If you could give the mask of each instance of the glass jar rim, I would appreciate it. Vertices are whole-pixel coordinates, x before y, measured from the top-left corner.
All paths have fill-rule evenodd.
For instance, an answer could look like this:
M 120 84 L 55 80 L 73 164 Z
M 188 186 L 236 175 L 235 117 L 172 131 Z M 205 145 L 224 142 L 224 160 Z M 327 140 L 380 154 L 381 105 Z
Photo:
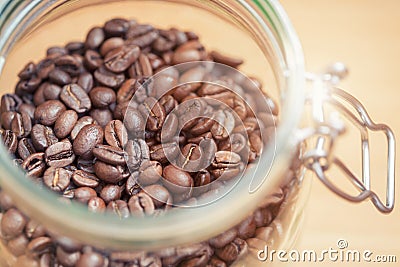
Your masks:
M 62 234 L 73 237 L 84 238 L 86 242 L 96 244 L 101 242 L 102 246 L 124 248 L 151 248 L 168 246 L 192 241 L 197 232 L 209 226 L 211 222 L 207 222 L 206 217 L 216 213 L 215 209 L 219 210 L 226 205 L 235 194 L 223 199 L 214 205 L 195 210 L 191 215 L 171 212 L 156 218 L 144 218 L 139 220 L 134 218 L 120 220 L 114 216 L 108 216 L 89 212 L 83 206 L 75 204 L 67 205 L 56 200 L 55 195 L 37 187 L 32 187 L 32 182 L 26 179 L 22 171 L 15 167 L 11 166 L 11 159 L 4 148 L 0 146 L 0 170 L 2 174 L 0 178 L 1 185 L 13 196 L 24 196 L 28 204 L 19 198 L 15 198 L 15 203 L 30 207 L 33 217 L 47 214 L 46 223 L 54 228 L 58 225 L 64 224 Z M 290 154 L 292 144 L 288 141 L 296 128 L 303 108 L 304 90 L 304 65 L 303 54 L 300 42 L 282 6 L 275 0 L 235 0 L 234 2 L 244 7 L 267 32 L 268 28 L 263 19 L 266 19 L 271 22 L 279 36 L 281 44 L 285 53 L 286 65 L 281 68 L 285 70 L 284 76 L 286 80 L 287 90 L 282 110 L 283 117 L 278 130 L 276 143 L 280 144 L 276 149 L 276 161 L 280 163 L 280 168 L 289 162 L 288 157 L 284 155 Z M 238 211 L 233 209 L 225 209 L 223 216 L 218 217 L 223 226 L 215 227 L 208 236 L 216 235 L 222 227 L 226 229 L 229 225 L 226 219 L 233 215 L 237 215 Z M 15 21 L 5 29 L 3 28 L 5 21 L 1 22 L 1 30 L 0 51 L 4 48 L 5 43 L 1 39 L 13 28 L 20 22 Z M 39 1 L 20 9 L 16 8 L 13 12 L 20 12 L 20 14 L 27 14 L 36 8 L 35 4 L 40 5 Z M 1 54 L 0 61 L 0 73 L 6 57 Z M 188 219 L 193 227 L 183 227 L 188 224 Z M 273 166 L 277 173 L 279 168 L 277 166 Z M 244 218 L 246 213 L 242 210 Z M 56 216 L 48 216 L 49 213 Z

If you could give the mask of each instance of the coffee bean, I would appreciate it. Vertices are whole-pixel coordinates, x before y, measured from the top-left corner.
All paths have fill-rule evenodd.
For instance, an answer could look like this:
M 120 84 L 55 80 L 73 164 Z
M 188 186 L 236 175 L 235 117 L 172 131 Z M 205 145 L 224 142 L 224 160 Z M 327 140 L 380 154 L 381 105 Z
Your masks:
M 17 111 L 22 103 L 22 101 L 19 96 L 18 96 L 14 94 L 6 94 L 1 97 L 1 106 L 0 104 L 1 109 L 1 113 L 8 111 Z
M 223 140 L 229 137 L 233 130 L 235 125 L 235 120 L 233 114 L 228 110 L 219 110 L 215 115 L 216 124 L 215 122 L 211 128 L 211 132 L 216 140 Z
M 57 192 L 61 192 L 63 191 L 69 186 L 71 177 L 72 176 L 72 172 L 66 170 L 66 169 L 58 167 L 49 167 L 45 172 L 43 178 L 43 180 L 46 186 L 52 190 Z
M 150 45 L 157 39 L 159 35 L 158 32 L 153 30 L 139 36 L 130 38 L 129 36 L 128 38 L 129 31 L 127 34 L 127 40 L 125 43 L 125 44 L 130 45 L 136 45 L 143 49 Z
M 205 105 L 203 101 L 199 99 L 193 99 L 184 102 L 178 106 L 177 112 L 177 116 L 179 117 L 180 126 L 181 126 L 183 130 L 186 130 L 192 126 L 192 125 L 186 123 L 193 121 L 195 124 L 195 120 L 193 120 L 203 115 Z
M 34 63 L 32 62 L 30 62 L 26 64 L 22 70 L 18 73 L 18 77 L 21 79 L 25 80 L 29 79 L 34 75 L 36 71 L 36 67 Z
M 93 27 L 88 33 L 86 39 L 85 46 L 90 49 L 95 49 L 99 47 L 103 42 L 105 38 L 105 34 L 102 28 L 98 27 Z
M 9 130 L 2 130 L 1 132 L 1 136 L 3 144 L 4 144 L 8 151 L 9 152 L 13 154 L 15 153 L 18 145 L 18 140 L 16 134 Z
M 77 168 L 80 170 L 82 170 L 89 173 L 94 173 L 94 168 L 95 158 L 91 159 L 78 158 L 77 163 Z
M 255 235 L 256 227 L 256 223 L 253 216 L 250 216 L 247 218 L 241 223 L 237 226 L 238 232 L 238 237 L 242 239 L 247 239 L 254 236 Z
M 85 126 L 80 130 L 73 143 L 73 150 L 75 154 L 82 157 L 83 158 L 91 158 L 93 155 L 92 150 L 93 152 L 93 150 L 97 144 L 101 144 L 103 141 L 104 134 L 102 129 L 99 125 L 90 124 Z
M 0 191 L 0 207 L 2 211 L 5 211 L 14 207 L 13 201 L 12 200 L 10 196 L 3 191 Z
M 78 186 L 82 187 L 86 187 L 95 188 L 99 185 L 99 178 L 93 174 L 90 173 L 83 170 L 77 170 L 73 172 L 72 177 L 73 182 Z
M 75 160 L 75 156 L 72 149 L 72 145 L 68 139 L 67 139 L 60 142 L 54 144 L 48 147 L 45 152 L 45 160 L 48 166 L 55 167 L 64 167 L 69 165 Z
M 63 250 L 61 246 L 58 246 L 56 250 L 56 254 L 57 260 L 62 266 L 69 267 L 74 267 L 78 261 L 81 255 L 81 253 L 80 252 L 76 252 L 70 253 Z
M 1 124 L 3 128 L 3 129 L 7 130 L 11 130 L 11 124 L 13 120 L 17 113 L 18 112 L 12 111 L 8 111 L 1 113 Z
M 212 51 L 211 54 L 211 56 L 215 62 L 223 64 L 236 68 L 242 64 L 243 64 L 243 60 L 231 57 L 229 57 L 220 53 L 216 51 Z
M 179 167 L 189 172 L 193 172 L 197 171 L 200 166 L 201 169 L 202 161 L 202 150 L 199 145 L 195 144 L 190 144 L 185 145 L 182 150 L 182 154 L 179 157 L 177 162 Z
M 180 46 L 176 49 L 172 59 L 172 64 L 177 64 L 194 61 L 198 61 L 202 60 L 203 57 L 200 50 L 196 48 L 202 49 L 197 41 L 190 41 Z
M 45 86 L 47 86 L 46 84 L 42 84 L 36 91 L 33 96 L 33 101 L 36 106 L 37 106 L 43 103 L 47 100 L 44 96 L 43 91 L 44 93 Z
M 82 53 L 84 49 L 84 43 L 82 42 L 77 41 L 73 41 L 66 44 L 65 48 L 67 49 L 68 53 L 73 54 L 82 54 Z
M 150 97 L 149 96 L 140 107 L 139 105 L 139 110 L 140 110 L 145 119 L 147 119 L 146 129 L 150 130 L 151 131 L 156 131 L 160 130 L 165 120 L 166 116 L 165 108 L 154 98 Z
M 22 214 L 16 209 L 12 208 L 10 209 L 4 213 L 2 218 L 1 219 L 1 232 L 3 237 L 7 239 L 10 239 L 16 237 L 22 233 L 27 222 L 23 214 Z
M 48 76 L 49 76 L 49 79 L 51 82 L 62 86 L 71 83 L 71 78 L 69 74 L 64 71 L 61 70 L 57 68 L 51 71 Z
M 153 202 L 156 209 L 167 208 L 171 205 L 172 205 L 173 201 L 172 197 L 168 190 L 164 187 L 158 184 L 152 184 L 154 185 L 150 185 L 143 188 L 143 191 L 153 199 Z
M 102 57 L 97 51 L 93 50 L 88 50 L 85 52 L 84 59 L 84 64 L 88 70 L 93 71 L 97 70 L 98 68 L 102 66 L 103 62 L 103 58 Z
M 143 161 L 139 169 L 139 177 L 138 182 L 142 185 L 147 185 L 154 184 L 161 178 L 162 172 L 162 167 L 160 163 L 156 161 Z
M 75 84 L 70 84 L 65 86 L 64 86 L 60 94 L 60 99 L 70 108 L 74 110 L 78 113 L 83 113 L 87 111 L 91 108 L 91 102 L 89 97 L 85 91 L 85 90 L 80 87 L 79 85 Z
M 59 97 L 62 89 L 60 86 L 53 84 L 49 83 L 45 83 L 41 86 L 43 89 L 43 96 L 45 100 L 59 100 Z M 45 102 L 44 100 L 43 103 Z
M 89 187 L 79 187 L 73 191 L 73 198 L 82 203 L 85 204 L 92 198 L 97 196 L 97 194 L 95 190 Z
M 170 113 L 167 117 L 164 124 L 163 123 L 161 134 L 161 141 L 164 142 L 168 142 L 172 140 L 176 135 L 178 130 L 179 124 L 179 120 L 175 113 Z
M 73 56 L 69 55 L 66 55 L 59 57 L 54 60 L 55 65 L 60 69 L 66 72 L 70 75 L 72 76 L 76 76 L 79 75 L 80 71 L 81 63 Z
M 117 201 L 112 201 L 108 203 L 107 208 L 107 210 L 119 216 L 120 219 L 127 218 L 130 216 L 130 213 L 128 205 L 126 201 L 120 200 L 115 200 Z
M 103 41 L 105 42 L 101 45 L 100 52 L 100 53 L 103 57 L 109 52 L 124 45 L 124 41 L 122 38 L 118 37 L 113 37 Z
M 238 233 L 237 229 L 236 228 L 232 228 L 222 233 L 217 236 L 212 238 L 209 240 L 209 244 L 215 248 L 222 248 L 224 247 L 231 242 L 237 237 Z
M 111 111 L 107 108 L 103 109 L 93 109 L 90 111 L 90 115 L 101 127 L 105 127 L 113 118 Z
M 67 137 L 71 132 L 74 128 L 77 122 L 78 118 L 78 114 L 73 110 L 68 110 L 66 111 L 65 111 L 59 116 L 55 122 L 54 128 L 54 132 L 57 137 L 61 139 Z
M 168 162 L 168 159 L 175 160 L 179 152 L 179 147 L 177 143 L 173 142 L 169 143 L 168 143 L 156 145 L 151 147 L 150 152 L 150 158 L 153 160 L 158 161 L 163 164 Z
M 136 195 L 135 195 L 130 198 L 128 203 L 129 209 L 132 215 L 137 216 L 151 215 L 153 214 L 155 209 L 154 204 L 152 198 L 148 195 L 143 192 Z
M 39 124 L 35 124 L 32 128 L 31 134 L 32 140 L 32 142 L 37 151 L 44 151 L 48 147 L 53 144 L 54 144 L 59 141 L 58 140 L 53 131 L 50 127 Z
M 80 74 L 78 79 L 77 84 L 88 93 L 93 87 L 93 85 L 94 83 L 92 74 L 88 72 L 83 72 L 85 73 Z
M 36 76 L 32 76 L 29 80 L 23 80 L 19 81 L 16 87 L 16 94 L 21 95 L 28 93 L 32 93 L 37 89 L 41 82 L 41 78 Z
M 25 234 L 29 239 L 33 239 L 46 235 L 46 230 L 44 227 L 44 226 L 33 220 L 30 220 L 26 225 L 25 230 Z
M 104 259 L 100 254 L 93 252 L 89 253 L 86 253 L 82 254 L 76 264 L 76 267 L 103 267 L 104 265 Z
M 140 54 L 137 61 L 132 65 L 131 66 L 128 71 L 129 72 L 129 76 L 133 78 L 140 77 L 149 77 L 153 75 L 153 70 L 149 59 L 148 56 L 142 53 L 143 54 Z
M 115 103 L 116 99 L 116 95 L 114 91 L 114 90 L 111 89 L 106 87 L 95 87 L 90 91 L 89 96 L 91 100 L 93 106 L 99 108 L 104 108 L 109 106 L 110 104 Z
M 124 46 L 116 48 L 107 53 L 107 54 L 104 59 L 104 64 L 106 68 L 110 71 L 115 73 L 119 73 L 124 71 L 128 69 L 128 67 L 132 65 L 138 58 L 140 54 L 140 49 L 138 46 L 134 45 L 124 45 Z
M 194 178 L 194 186 L 197 187 L 202 187 L 200 188 L 195 188 L 194 194 L 198 195 L 207 192 L 209 189 L 209 185 L 211 182 L 211 177 L 210 173 L 206 170 L 202 170 L 198 172 Z
M 107 185 L 102 189 L 100 193 L 100 197 L 104 200 L 104 202 L 108 204 L 109 202 L 114 201 L 115 201 L 121 198 L 121 189 L 118 185 L 114 185 L 108 184 L 110 185 Z
M 48 100 L 36 108 L 34 115 L 35 120 L 44 125 L 47 126 L 53 125 L 57 119 L 66 109 L 66 108 L 63 103 L 57 100 Z
M 34 255 L 40 255 L 49 252 L 50 249 L 53 244 L 51 238 L 47 237 L 39 237 L 30 241 L 27 247 L 27 252 Z
M 15 256 L 17 257 L 23 255 L 25 252 L 25 250 L 29 242 L 29 241 L 24 234 L 22 234 L 12 239 L 7 243 L 7 247 L 10 252 Z
M 145 141 L 142 139 L 135 139 L 133 140 L 129 140 L 125 149 L 126 152 L 128 156 L 127 161 L 128 166 L 131 170 L 139 168 L 139 167 L 142 163 L 142 162 L 150 159 L 150 153 L 149 148 Z
M 123 82 L 124 82 L 125 78 L 124 74 L 113 74 L 115 73 L 109 71 L 104 67 L 103 66 L 99 68 L 93 73 L 95 78 L 98 83 L 107 87 L 114 88 L 119 88 Z
M 127 32 L 130 25 L 128 21 L 124 19 L 118 18 L 114 18 L 116 19 L 112 19 L 106 22 L 104 26 L 104 31 L 108 37 L 113 37 L 115 36 L 120 37 L 124 36 L 126 32 Z
M 97 124 L 97 123 L 92 117 L 88 116 L 83 116 L 85 117 L 80 118 L 77 122 L 72 130 L 70 135 L 73 141 L 74 140 L 75 140 L 77 136 L 83 127 L 87 125 Z
M 239 238 L 235 238 L 231 243 L 222 248 L 217 249 L 215 250 L 215 254 L 221 259 L 229 263 L 234 261 L 239 257 L 245 253 L 246 253 L 247 249 L 247 243 L 243 240 Z
M 30 133 L 32 128 L 32 124 L 31 119 L 27 113 L 21 113 L 23 114 L 15 113 L 14 117 L 11 122 L 11 129 L 17 136 L 19 138 L 28 136 Z
M 120 148 L 110 146 L 106 145 L 97 145 L 93 150 L 93 154 L 97 159 L 109 164 L 118 165 L 124 165 L 126 164 L 125 157 L 125 152 Z
M 135 136 L 139 136 L 143 135 L 145 128 L 146 123 L 143 117 L 139 111 L 132 109 L 128 108 L 127 112 L 125 117 L 124 124 L 128 132 L 128 135 Z
M 102 180 L 108 183 L 110 183 L 115 184 L 128 177 L 129 177 L 129 173 L 125 166 L 115 166 L 105 163 L 101 161 L 96 161 L 94 168 L 96 175 Z
M 100 213 L 105 211 L 106 207 L 106 205 L 103 199 L 98 197 L 94 197 L 90 199 L 89 200 L 87 204 L 88 206 L 88 210 L 92 212 L 96 212 Z
M 104 130 L 104 135 L 106 142 L 110 145 L 115 147 L 124 148 L 128 141 L 128 134 L 126 129 L 123 123 L 119 120 L 111 120 L 106 126 Z
M 69 52 L 68 51 L 66 48 L 57 46 L 52 46 L 47 49 L 46 54 L 48 56 L 53 56 L 57 57 L 60 56 L 65 55 Z
M 188 192 L 192 190 L 193 184 L 193 180 L 191 176 L 186 172 L 180 169 L 179 169 L 172 165 L 167 165 L 163 170 L 163 176 L 164 178 L 163 183 L 166 188 L 170 191 L 174 193 L 179 193 L 183 194 Z
M 26 172 L 28 176 L 33 177 L 41 177 L 46 167 L 44 159 L 44 153 L 34 153 L 26 158 L 21 165 L 21 166 Z

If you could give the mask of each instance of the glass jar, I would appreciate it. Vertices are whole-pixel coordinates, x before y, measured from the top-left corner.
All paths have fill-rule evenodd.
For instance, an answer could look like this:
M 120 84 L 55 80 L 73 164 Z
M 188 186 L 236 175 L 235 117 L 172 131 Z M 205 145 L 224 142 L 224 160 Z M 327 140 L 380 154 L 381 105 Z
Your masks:
M 375 195 L 363 194 L 360 198 L 347 196 L 328 182 L 324 174 L 331 162 L 330 151 L 335 137 L 341 132 L 340 123 L 327 124 L 316 110 L 323 104 L 325 95 L 344 71 L 336 68 L 324 75 L 305 74 L 301 45 L 285 13 L 277 1 L 213 0 L 135 1 L 59 0 L 55 1 L 5 1 L 0 14 L 0 71 L 0 86 L 2 94 L 12 91 L 17 81 L 17 74 L 26 62 L 39 60 L 49 46 L 62 45 L 73 40 L 83 40 L 89 28 L 102 24 L 110 18 L 119 17 L 135 18 L 142 23 L 148 23 L 165 28 L 173 26 L 198 33 L 206 47 L 234 55 L 240 55 L 245 61 L 241 69 L 244 73 L 255 76 L 266 85 L 265 89 L 279 108 L 279 123 L 276 129 L 275 141 L 267 146 L 259 160 L 258 168 L 251 173 L 259 183 L 253 183 L 245 177 L 224 197 L 208 205 L 194 208 L 182 208 L 159 217 L 120 220 L 114 216 L 93 214 L 80 205 L 60 202 L 54 194 L 38 187 L 32 182 L 14 165 L 4 148 L 0 148 L 1 187 L 12 199 L 16 207 L 29 217 L 40 223 L 57 236 L 87 244 L 107 253 L 111 251 L 145 251 L 152 253 L 167 247 L 186 246 L 207 240 L 235 227 L 263 205 L 279 205 L 279 209 L 273 214 L 274 220 L 258 228 L 266 228 L 263 236 L 254 236 L 247 244 L 248 253 L 244 253 L 233 264 L 237 266 L 256 266 L 263 263 L 257 259 L 257 252 L 266 245 L 278 249 L 291 247 L 299 231 L 311 180 L 308 176 L 304 179 L 304 169 L 310 169 L 335 192 L 353 201 L 372 197 L 376 205 L 386 211 L 391 210 L 393 190 L 389 188 L 389 201 L 385 210 L 385 205 L 380 205 Z M 312 81 L 313 120 L 322 124 L 299 130 L 305 104 L 309 100 L 306 88 L 306 79 Z M 6 266 L 15 264 L 16 257 L 7 251 L 7 240 L 3 239 L 2 258 Z M 369 183 L 364 180 L 357 185 L 360 190 L 370 192 Z M 305 139 L 299 156 L 305 164 L 293 164 L 293 159 L 298 157 L 299 146 Z M 333 88 L 334 95 L 347 99 L 348 95 Z M 391 145 L 391 131 L 385 128 L 378 128 L 386 132 Z M 27 256 L 21 256 L 15 266 L 20 266 Z M 392 184 L 392 171 L 389 167 L 388 181 Z M 316 149 L 310 149 L 316 140 Z M 339 165 L 334 159 L 333 164 Z

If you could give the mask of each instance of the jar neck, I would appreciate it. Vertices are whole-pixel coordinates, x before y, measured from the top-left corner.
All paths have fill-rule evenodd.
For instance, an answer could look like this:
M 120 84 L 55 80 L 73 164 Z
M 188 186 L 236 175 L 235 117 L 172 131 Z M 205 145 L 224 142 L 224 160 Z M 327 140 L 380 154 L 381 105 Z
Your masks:
M 243 178 L 227 196 L 209 205 L 193 209 L 181 209 L 169 212 L 164 216 L 140 219 L 134 218 L 121 221 L 113 216 L 109 216 L 89 213 L 85 208 L 73 203 L 68 205 L 58 201 L 55 195 L 38 187 L 26 178 L 21 171 L 7 163 L 11 161 L 4 148 L 0 146 L 0 174 L 1 186 L 11 195 L 19 207 L 30 216 L 50 228 L 58 231 L 63 234 L 90 244 L 101 244 L 106 247 L 120 249 L 128 248 L 147 249 L 176 245 L 212 237 L 235 225 L 257 207 L 257 202 L 278 184 L 280 175 L 287 166 L 293 145 L 288 141 L 299 121 L 303 104 L 303 87 L 304 81 L 303 56 L 299 41 L 285 13 L 277 1 L 214 0 L 206 1 L 174 0 L 170 2 L 188 5 L 205 10 L 234 24 L 241 30 L 246 32 L 256 42 L 270 62 L 280 89 L 282 116 L 277 130 L 276 147 L 272 149 L 266 149 L 260 159 L 259 167 L 251 176 L 263 178 L 268 174 L 267 181 L 252 189 L 253 193 L 249 193 L 249 179 Z M 67 5 L 62 1 L 10 1 L 3 12 L 8 13 L 1 22 L 0 58 L 6 59 L 15 44 L 28 32 L 43 24 L 56 10 L 58 15 L 76 10 L 87 5 L 99 4 L 104 1 L 97 0 L 73 1 Z M 269 162 L 274 162 L 271 171 L 267 168 Z

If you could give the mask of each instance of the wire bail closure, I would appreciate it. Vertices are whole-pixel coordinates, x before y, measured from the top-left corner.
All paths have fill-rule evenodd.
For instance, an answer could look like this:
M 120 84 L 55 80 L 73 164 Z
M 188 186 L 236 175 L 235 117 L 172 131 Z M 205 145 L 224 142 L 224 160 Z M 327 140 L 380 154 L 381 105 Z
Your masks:
M 389 213 L 393 210 L 395 194 L 395 138 L 392 130 L 386 124 L 377 124 L 373 122 L 364 106 L 354 97 L 348 93 L 336 87 L 335 87 L 348 73 L 346 66 L 342 63 L 333 63 L 324 74 L 320 75 L 309 73 L 306 74 L 306 79 L 312 83 L 311 89 L 306 98 L 306 104 L 311 105 L 311 112 L 313 127 L 302 129 L 300 139 L 306 142 L 308 147 L 301 158 L 303 163 L 306 168 L 314 172 L 321 182 L 327 186 L 332 192 L 349 201 L 354 202 L 361 202 L 369 198 L 376 208 L 383 213 Z M 338 112 L 346 118 L 359 129 L 361 135 L 362 157 L 362 180 L 359 180 L 355 174 L 336 156 L 333 150 L 337 138 L 345 132 L 345 126 L 343 121 L 339 117 Z M 370 166 L 371 162 L 370 157 L 369 131 L 382 132 L 386 135 L 388 149 L 387 156 L 386 200 L 384 204 L 380 198 L 371 188 Z M 350 195 L 335 185 L 332 181 L 328 174 L 333 166 L 337 167 L 350 181 L 359 192 L 358 195 Z M 328 104 L 332 106 L 335 110 L 327 110 Z

